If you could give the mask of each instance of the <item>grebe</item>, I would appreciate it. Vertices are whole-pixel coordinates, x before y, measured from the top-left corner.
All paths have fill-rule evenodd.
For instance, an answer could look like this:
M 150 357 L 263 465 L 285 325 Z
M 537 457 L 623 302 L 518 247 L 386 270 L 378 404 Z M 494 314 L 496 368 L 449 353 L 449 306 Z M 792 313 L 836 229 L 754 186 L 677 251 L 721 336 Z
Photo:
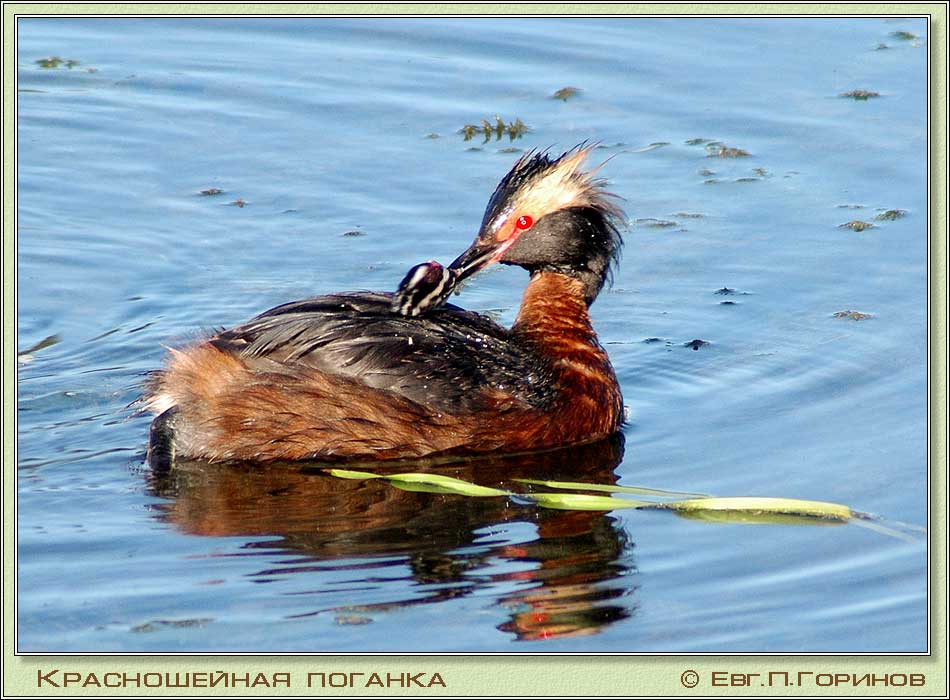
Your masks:
M 583 144 L 556 157 L 534 151 L 520 158 L 491 195 L 476 241 L 447 268 L 431 261 L 411 270 L 395 295 L 376 292 L 340 293 L 287 303 L 188 348 L 171 351 L 164 369 L 153 374 L 143 398 L 146 409 L 157 414 L 150 432 L 149 461 L 169 465 L 176 456 L 214 461 L 389 459 L 430 455 L 528 451 L 593 441 L 617 432 L 623 423 L 622 395 L 612 367 L 592 328 L 588 309 L 609 277 L 620 252 L 623 214 L 594 172 L 580 167 L 592 148 Z M 494 262 L 522 266 L 531 274 L 516 321 L 509 330 L 485 317 L 442 301 L 466 278 Z

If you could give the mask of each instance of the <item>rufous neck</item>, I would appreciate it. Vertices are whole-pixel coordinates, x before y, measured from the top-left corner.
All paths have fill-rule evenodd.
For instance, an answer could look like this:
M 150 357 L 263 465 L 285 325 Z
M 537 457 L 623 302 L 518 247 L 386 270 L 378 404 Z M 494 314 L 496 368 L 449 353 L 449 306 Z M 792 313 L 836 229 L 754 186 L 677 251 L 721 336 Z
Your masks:
M 554 272 L 540 272 L 533 275 L 525 292 L 513 330 L 523 333 L 547 344 L 561 337 L 575 342 L 579 340 L 594 341 L 596 337 L 590 321 L 583 283 L 574 277 Z

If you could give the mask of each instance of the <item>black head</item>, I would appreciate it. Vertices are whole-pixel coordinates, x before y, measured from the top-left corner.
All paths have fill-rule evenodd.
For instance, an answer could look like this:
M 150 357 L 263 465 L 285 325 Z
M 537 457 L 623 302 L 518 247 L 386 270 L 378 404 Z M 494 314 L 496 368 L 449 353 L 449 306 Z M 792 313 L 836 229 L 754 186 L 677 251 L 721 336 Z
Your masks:
M 619 258 L 622 242 L 619 229 L 625 219 L 613 196 L 604 190 L 605 182 L 594 177 L 594 172 L 581 170 L 581 165 L 593 147 L 582 145 L 553 158 L 545 152 L 532 152 L 521 158 L 499 184 L 489 202 L 477 237 L 471 247 L 448 267 L 458 274 L 453 285 L 494 262 L 522 266 L 533 274 L 548 271 L 569 275 L 582 280 L 588 304 L 594 300 L 610 276 L 612 267 Z

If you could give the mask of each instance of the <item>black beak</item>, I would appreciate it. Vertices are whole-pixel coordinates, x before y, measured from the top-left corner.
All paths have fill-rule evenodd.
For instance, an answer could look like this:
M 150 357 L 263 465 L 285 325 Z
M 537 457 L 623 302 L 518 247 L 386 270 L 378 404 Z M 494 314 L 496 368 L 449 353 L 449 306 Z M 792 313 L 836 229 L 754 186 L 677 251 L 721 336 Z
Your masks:
M 455 284 L 473 275 L 493 262 L 493 258 L 498 250 L 498 246 L 484 243 L 477 239 L 472 245 L 449 265 L 448 269 L 455 273 Z
M 486 243 L 481 239 L 477 239 L 470 247 L 445 268 L 437 262 L 429 261 L 413 267 L 403 279 L 391 301 L 391 311 L 404 316 L 417 316 L 425 313 L 429 310 L 441 306 L 465 279 L 473 275 L 496 260 L 502 246 L 496 243 Z

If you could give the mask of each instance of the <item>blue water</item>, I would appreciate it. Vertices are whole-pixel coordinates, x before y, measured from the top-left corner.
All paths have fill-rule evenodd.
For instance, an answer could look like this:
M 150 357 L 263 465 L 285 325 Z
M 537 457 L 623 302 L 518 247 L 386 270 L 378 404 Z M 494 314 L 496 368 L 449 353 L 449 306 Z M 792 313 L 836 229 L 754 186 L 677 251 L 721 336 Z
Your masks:
M 56 19 L 20 19 L 18 51 L 18 637 L 19 651 L 596 651 L 924 651 L 927 637 L 927 368 L 926 22 L 919 19 Z M 631 219 L 614 285 L 592 307 L 596 328 L 615 365 L 630 415 L 623 442 L 540 456 L 445 465 L 441 471 L 492 486 L 527 476 L 737 495 L 781 496 L 838 502 L 872 514 L 902 537 L 855 525 L 716 523 L 633 509 L 606 513 L 547 510 L 510 501 L 400 491 L 382 482 L 339 481 L 310 466 L 262 468 L 183 464 L 169 476 L 152 475 L 143 463 L 149 419 L 126 410 L 165 351 L 285 301 L 346 289 L 393 289 L 410 266 L 427 258 L 448 262 L 470 243 L 494 185 L 524 149 L 570 146 L 585 140 L 601 143 L 595 155 Z M 526 281 L 524 271 L 504 268 L 483 274 L 454 301 L 511 323 Z M 498 116 L 531 128 L 520 140 L 464 140 L 460 127 Z M 711 157 L 707 140 L 750 153 L 738 158 Z M 867 101 L 838 96 L 857 88 L 880 93 Z M 551 95 L 567 85 L 581 90 L 564 102 Z M 854 219 L 876 224 L 863 232 L 840 227 Z M 874 218 L 892 208 L 906 213 L 891 222 Z M 843 310 L 870 314 L 862 321 L 834 316 Z

